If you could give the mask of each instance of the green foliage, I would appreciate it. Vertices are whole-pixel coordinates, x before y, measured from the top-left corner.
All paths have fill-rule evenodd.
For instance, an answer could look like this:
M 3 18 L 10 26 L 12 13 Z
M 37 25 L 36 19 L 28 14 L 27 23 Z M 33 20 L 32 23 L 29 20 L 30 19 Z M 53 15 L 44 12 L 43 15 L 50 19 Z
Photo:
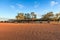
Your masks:
M 33 12 L 31 12 L 32 19 L 36 19 L 36 14 Z
M 31 19 L 31 17 L 29 13 L 26 13 L 25 15 L 25 19 Z
M 33 20 L 38 19 L 36 14 L 34 13 L 36 12 L 32 12 L 30 13 L 18 13 L 16 17 L 17 20 L 24 20 L 29 19 L 27 20 L 32 19 Z M 48 13 L 43 15 L 39 20 L 47 20 L 45 21 L 51 20 L 52 21 L 56 21 L 60 20 L 60 13 L 55 14 L 52 12 L 48 12 Z
M 25 13 L 18 13 L 18 15 L 16 17 L 17 20 L 21 20 L 32 19 L 36 19 L 36 14 L 33 12 L 30 13 L 32 14 L 27 13 L 23 14 Z
M 24 13 L 18 13 L 18 15 L 16 17 L 17 20 L 24 20 Z
M 53 18 L 54 15 L 53 12 L 48 12 L 48 13 L 42 16 L 42 20 L 51 20 L 49 19 Z

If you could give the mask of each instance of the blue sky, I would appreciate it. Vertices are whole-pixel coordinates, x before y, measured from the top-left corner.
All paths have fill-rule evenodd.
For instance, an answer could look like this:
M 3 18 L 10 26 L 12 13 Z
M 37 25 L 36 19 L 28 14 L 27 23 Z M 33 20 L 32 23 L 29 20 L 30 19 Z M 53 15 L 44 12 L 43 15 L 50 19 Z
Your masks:
M 20 12 L 26 13 L 35 12 L 39 18 L 40 17 L 42 16 L 40 15 L 46 14 L 48 12 L 53 11 L 55 13 L 60 12 L 60 1 L 58 0 L 0 0 L 0 17 L 3 18 L 15 18 L 15 17 L 19 11 Z

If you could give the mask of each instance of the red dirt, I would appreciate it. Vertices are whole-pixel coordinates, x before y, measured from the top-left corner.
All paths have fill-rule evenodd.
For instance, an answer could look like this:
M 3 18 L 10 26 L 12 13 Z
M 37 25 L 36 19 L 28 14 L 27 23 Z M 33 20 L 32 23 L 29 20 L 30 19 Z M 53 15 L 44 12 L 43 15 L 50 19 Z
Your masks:
M 13 23 L 0 23 L 0 40 L 60 40 L 60 25 L 58 24 L 46 24 L 32 23 L 19 23 L 21 24 Z

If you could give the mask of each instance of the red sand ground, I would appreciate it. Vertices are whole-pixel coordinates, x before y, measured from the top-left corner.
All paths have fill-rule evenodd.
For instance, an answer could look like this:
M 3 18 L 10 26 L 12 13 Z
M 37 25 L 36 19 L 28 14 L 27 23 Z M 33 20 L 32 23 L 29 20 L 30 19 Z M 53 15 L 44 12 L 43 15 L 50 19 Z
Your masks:
M 32 23 L 19 23 L 21 24 L 13 23 L 0 23 L 0 40 L 60 40 L 60 25 L 58 24 L 46 24 Z

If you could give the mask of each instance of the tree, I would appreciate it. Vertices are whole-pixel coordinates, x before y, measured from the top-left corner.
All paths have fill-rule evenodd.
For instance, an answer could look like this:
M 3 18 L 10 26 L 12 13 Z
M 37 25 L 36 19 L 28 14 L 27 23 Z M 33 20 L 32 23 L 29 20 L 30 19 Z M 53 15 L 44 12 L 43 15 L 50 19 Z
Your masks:
M 53 17 L 52 19 L 53 21 L 57 21 L 57 17 Z
M 57 13 L 56 16 L 57 21 L 60 21 L 60 13 Z
M 31 17 L 29 13 L 26 13 L 25 15 L 25 19 L 31 19 Z
M 57 13 L 56 15 L 57 19 L 59 19 L 60 13 Z
M 59 22 L 60 20 L 60 16 L 58 20 Z
M 16 17 L 17 20 L 24 20 L 24 13 L 18 13 L 18 15 Z
M 31 12 L 31 16 L 33 20 L 36 19 L 36 14 L 33 12 Z
M 46 16 L 48 16 L 48 18 L 52 18 L 54 14 L 52 13 L 54 12 L 49 12 L 49 14 L 48 12 Z
M 54 15 L 53 12 L 48 12 L 48 13 L 42 16 L 42 20 L 51 20 L 51 17 L 52 19 Z

